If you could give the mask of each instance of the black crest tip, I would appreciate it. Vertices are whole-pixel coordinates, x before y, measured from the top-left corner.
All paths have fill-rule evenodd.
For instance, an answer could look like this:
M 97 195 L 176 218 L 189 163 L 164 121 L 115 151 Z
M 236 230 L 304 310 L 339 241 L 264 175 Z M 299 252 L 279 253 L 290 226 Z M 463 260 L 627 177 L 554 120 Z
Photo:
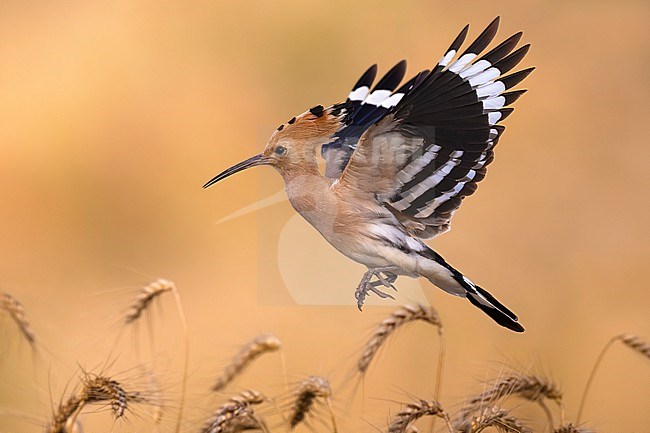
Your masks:
M 319 118 L 323 116 L 324 112 L 324 108 L 322 105 L 318 105 L 309 109 L 309 110 L 311 113 L 312 114 Z

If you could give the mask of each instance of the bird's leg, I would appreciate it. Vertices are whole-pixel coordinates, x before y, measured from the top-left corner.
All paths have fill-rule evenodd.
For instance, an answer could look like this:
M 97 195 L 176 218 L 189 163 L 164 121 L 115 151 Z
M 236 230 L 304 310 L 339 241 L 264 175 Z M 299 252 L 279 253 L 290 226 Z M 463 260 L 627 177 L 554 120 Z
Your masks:
M 355 297 L 357 300 L 357 305 L 359 310 L 362 311 L 363 304 L 368 290 L 372 288 L 370 281 L 373 275 L 372 271 L 368 270 L 363 276 L 355 292 Z
M 363 276 L 355 292 L 355 296 L 359 310 L 361 311 L 366 297 L 369 291 L 374 293 L 381 298 L 388 298 L 395 299 L 391 295 L 383 292 L 376 288 L 380 285 L 397 290 L 392 284 L 397 278 L 397 275 L 391 272 L 397 269 L 393 266 L 388 266 L 386 267 L 370 268 Z M 371 281 L 373 276 L 378 277 L 377 281 Z

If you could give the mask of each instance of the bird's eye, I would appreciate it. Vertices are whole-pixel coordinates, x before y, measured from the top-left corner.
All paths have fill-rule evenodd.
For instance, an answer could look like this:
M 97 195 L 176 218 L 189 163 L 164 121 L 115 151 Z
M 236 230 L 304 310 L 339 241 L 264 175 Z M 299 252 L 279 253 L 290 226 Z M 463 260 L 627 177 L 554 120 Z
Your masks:
M 277 146 L 275 149 L 275 153 L 280 156 L 282 156 L 286 154 L 287 150 L 284 146 Z

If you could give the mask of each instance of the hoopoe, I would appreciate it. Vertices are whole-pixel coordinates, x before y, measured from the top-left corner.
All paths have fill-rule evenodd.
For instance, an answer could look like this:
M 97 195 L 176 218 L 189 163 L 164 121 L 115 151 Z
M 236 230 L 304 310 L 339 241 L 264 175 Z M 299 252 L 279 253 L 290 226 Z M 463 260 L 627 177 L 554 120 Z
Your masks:
M 405 74 L 406 62 L 401 61 L 388 71 L 371 90 L 377 71 L 377 65 L 371 66 L 356 83 L 346 101 L 326 108 L 318 105 L 280 125 L 270 138 L 263 152 L 229 168 L 207 182 L 204 189 L 233 174 L 254 166 L 271 165 L 282 175 L 290 203 L 339 252 L 368 268 L 356 290 L 357 305 L 360 310 L 369 291 L 383 298 L 393 297 L 378 287 L 396 288 L 392 285 L 398 276 L 423 277 L 450 294 L 466 298 L 499 324 L 514 331 L 524 332 L 517 316 L 486 291 L 466 277 L 422 241 L 450 230 L 450 220 L 464 198 L 474 193 L 493 157 L 494 148 L 506 128 L 499 124 L 512 113 L 513 108 L 506 108 L 521 96 L 526 90 L 508 91 L 532 72 L 533 67 L 507 75 L 529 51 L 529 43 L 515 50 L 523 32 L 515 34 L 485 54 L 481 54 L 495 37 L 499 23 L 498 16 L 455 61 L 470 27 L 466 25 L 433 69 L 421 71 L 398 88 Z M 319 172 L 317 153 L 319 149 L 326 162 L 324 176 Z

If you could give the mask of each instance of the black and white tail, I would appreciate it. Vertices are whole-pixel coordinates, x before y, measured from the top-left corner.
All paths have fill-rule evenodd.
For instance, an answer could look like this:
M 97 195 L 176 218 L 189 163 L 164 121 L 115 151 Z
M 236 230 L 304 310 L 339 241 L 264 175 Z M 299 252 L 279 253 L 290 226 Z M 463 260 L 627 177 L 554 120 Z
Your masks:
M 493 297 L 491 294 L 479 286 L 469 282 L 474 289 L 474 291 L 467 290 L 467 299 L 475 306 L 479 308 L 500 325 L 516 332 L 522 332 L 526 329 L 518 322 L 518 317 L 510 310 Z
M 518 317 L 483 288 L 475 284 L 461 273 L 446 262 L 444 258 L 428 247 L 423 251 L 419 252 L 422 256 L 435 261 L 452 273 L 454 279 L 465 291 L 459 295 L 467 298 L 472 304 L 480 309 L 500 325 L 516 332 L 522 332 L 526 329 L 518 322 Z

